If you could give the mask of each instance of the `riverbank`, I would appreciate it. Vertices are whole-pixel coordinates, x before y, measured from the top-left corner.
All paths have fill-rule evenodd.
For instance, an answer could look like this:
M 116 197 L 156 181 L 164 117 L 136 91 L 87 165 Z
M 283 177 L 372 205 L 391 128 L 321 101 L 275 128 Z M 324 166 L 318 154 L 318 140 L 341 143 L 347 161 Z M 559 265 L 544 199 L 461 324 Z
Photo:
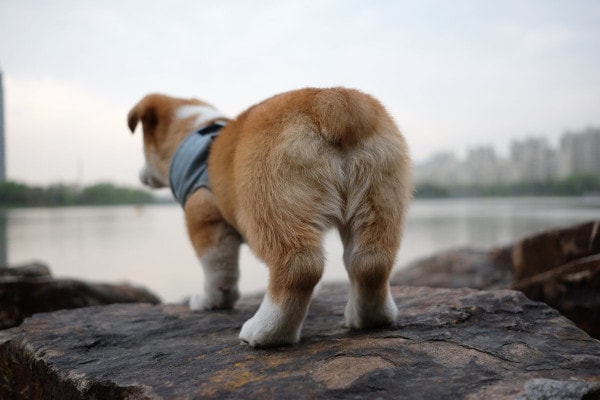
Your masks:
M 578 173 L 562 179 L 558 179 L 536 182 L 523 182 L 509 183 L 501 182 L 489 185 L 476 185 L 428 183 L 424 182 L 417 185 L 415 195 L 418 198 L 462 198 L 485 197 L 548 196 L 584 196 L 595 193 L 600 195 L 600 176 L 588 173 Z
M 156 199 L 153 194 L 145 190 L 126 187 L 104 182 L 81 187 L 77 185 L 63 184 L 54 184 L 47 186 L 32 186 L 18 182 L 9 181 L 0 183 L 0 207 L 55 207 L 101 205 L 116 205 L 149 204 L 156 203 Z

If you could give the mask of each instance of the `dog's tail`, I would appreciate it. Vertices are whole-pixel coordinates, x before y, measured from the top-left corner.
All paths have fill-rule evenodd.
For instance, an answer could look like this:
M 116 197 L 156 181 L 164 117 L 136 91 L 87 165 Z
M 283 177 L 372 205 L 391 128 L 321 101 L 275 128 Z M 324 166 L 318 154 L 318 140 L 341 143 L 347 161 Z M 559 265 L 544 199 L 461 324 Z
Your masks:
M 328 142 L 346 148 L 352 147 L 369 137 L 385 130 L 386 126 L 394 125 L 393 121 L 381 103 L 373 97 L 354 89 L 338 88 L 321 90 L 316 89 L 312 103 L 312 115 L 314 115 L 318 131 Z

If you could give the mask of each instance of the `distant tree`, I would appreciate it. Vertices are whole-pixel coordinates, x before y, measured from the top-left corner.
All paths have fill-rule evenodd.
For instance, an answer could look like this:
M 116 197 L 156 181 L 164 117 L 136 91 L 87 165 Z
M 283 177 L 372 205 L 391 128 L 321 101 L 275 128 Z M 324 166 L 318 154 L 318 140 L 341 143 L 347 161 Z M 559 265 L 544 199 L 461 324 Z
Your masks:
M 600 191 L 600 177 L 594 174 L 584 173 L 578 173 L 558 182 L 557 185 L 556 191 L 562 194 L 582 195 L 588 192 Z
M 149 203 L 154 202 L 154 198 L 152 194 L 142 190 L 120 187 L 114 185 L 109 183 L 100 183 L 84 188 L 81 193 L 81 204 L 92 205 L 131 204 Z
M 449 197 L 450 195 L 448 188 L 435 184 L 424 184 L 420 185 L 417 185 L 415 192 L 415 197 L 420 198 L 440 198 Z
M 430 184 L 422 184 L 417 186 L 416 197 L 456 197 L 497 196 L 579 196 L 593 192 L 593 193 L 600 192 L 600 176 L 594 174 L 584 173 L 578 173 L 563 179 L 560 179 L 536 182 L 499 183 L 492 185 L 483 186 L 475 185 L 454 185 L 446 186 Z
M 11 181 L 6 181 L 4 182 L 0 182 L 0 205 L 7 206 L 18 205 L 22 205 L 28 202 L 29 189 L 26 185 L 19 183 Z
M 81 190 L 74 186 L 62 184 L 54 184 L 47 187 L 28 186 L 20 182 L 0 182 L 0 206 L 62 206 L 85 205 L 143 204 L 156 202 L 154 196 L 149 192 L 142 190 L 116 186 L 110 183 L 100 183 L 86 187 Z
M 78 190 L 73 186 L 62 184 L 54 184 L 45 189 L 45 200 L 47 204 L 52 205 L 69 206 L 76 205 L 78 201 Z

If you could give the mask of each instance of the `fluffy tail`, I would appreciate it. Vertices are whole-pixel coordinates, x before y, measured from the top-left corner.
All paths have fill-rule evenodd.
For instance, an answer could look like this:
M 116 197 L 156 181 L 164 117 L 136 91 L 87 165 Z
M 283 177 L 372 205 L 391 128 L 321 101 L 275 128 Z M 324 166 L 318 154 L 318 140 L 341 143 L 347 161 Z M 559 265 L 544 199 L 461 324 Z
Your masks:
M 320 134 L 324 136 L 326 140 L 333 144 L 346 148 L 355 146 L 359 142 L 382 130 L 383 126 L 393 123 L 387 112 L 379 101 L 372 97 L 357 90 L 342 88 L 335 88 L 331 89 L 314 89 L 311 114 L 315 116 L 315 123 Z

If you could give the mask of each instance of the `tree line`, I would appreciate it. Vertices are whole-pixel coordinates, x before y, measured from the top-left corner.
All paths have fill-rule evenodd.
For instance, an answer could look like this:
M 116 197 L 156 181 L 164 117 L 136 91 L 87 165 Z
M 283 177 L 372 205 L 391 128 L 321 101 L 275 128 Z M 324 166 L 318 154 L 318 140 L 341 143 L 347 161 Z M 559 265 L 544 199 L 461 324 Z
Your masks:
M 39 186 L 31 186 L 13 181 L 0 182 L 0 207 L 57 206 L 113 205 L 150 204 L 158 202 L 153 194 L 145 190 L 120 186 L 106 182 L 98 183 L 83 187 L 65 184 L 53 184 L 45 187 Z M 550 180 L 541 182 L 501 183 L 486 186 L 472 185 L 445 185 L 424 183 L 417 185 L 415 197 L 420 198 L 477 197 L 500 196 L 579 196 L 591 193 L 596 194 L 600 193 L 600 176 L 593 174 L 581 173 L 562 179 Z
M 600 176 L 588 173 L 578 173 L 563 179 L 555 179 L 539 182 L 499 183 L 491 185 L 445 185 L 424 183 L 416 186 L 416 198 L 472 197 L 513 196 L 580 196 L 588 194 L 600 194 Z
M 103 182 L 83 187 L 79 187 L 75 185 L 59 184 L 53 184 L 45 187 L 39 186 L 30 186 L 22 183 L 11 181 L 0 182 L 0 206 L 9 207 L 48 206 L 74 206 L 89 205 L 148 204 L 157 202 L 155 198 L 149 191 L 125 187 Z

